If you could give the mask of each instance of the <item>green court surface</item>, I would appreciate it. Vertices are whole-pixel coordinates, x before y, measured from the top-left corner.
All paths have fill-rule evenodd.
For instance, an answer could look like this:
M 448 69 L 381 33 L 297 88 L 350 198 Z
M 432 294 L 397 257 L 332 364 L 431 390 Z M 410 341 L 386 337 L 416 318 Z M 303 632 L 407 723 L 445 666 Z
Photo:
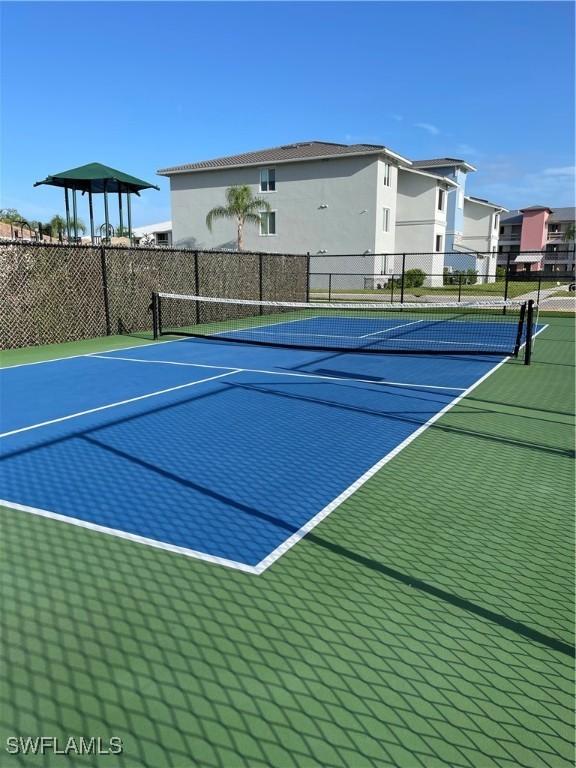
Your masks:
M 143 766 L 147 768 L 378 768 L 493 767 L 557 768 L 573 765 L 573 448 L 574 334 L 572 318 L 547 316 L 548 327 L 537 339 L 532 367 L 513 361 L 504 365 L 400 453 L 286 555 L 258 577 L 12 510 L 1 509 L 2 677 L 0 692 L 0 766 Z M 125 750 L 120 756 L 10 756 L 5 749 L 7 736 L 120 737 Z M 3 354 L 5 365 L 147 342 L 116 337 Z

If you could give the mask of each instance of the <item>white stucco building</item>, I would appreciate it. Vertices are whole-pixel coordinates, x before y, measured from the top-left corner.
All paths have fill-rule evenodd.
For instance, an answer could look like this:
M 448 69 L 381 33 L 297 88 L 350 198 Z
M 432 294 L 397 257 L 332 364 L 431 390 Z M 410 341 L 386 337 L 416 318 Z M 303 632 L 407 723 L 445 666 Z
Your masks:
M 244 250 L 311 254 L 311 271 L 337 272 L 357 275 L 358 281 L 349 281 L 349 287 L 365 287 L 362 275 L 387 276 L 400 272 L 402 259 L 398 254 L 406 253 L 406 268 L 421 268 L 428 276 L 427 285 L 443 285 L 444 253 L 452 244 L 447 242 L 454 229 L 452 208 L 462 211 L 462 251 L 492 250 L 491 230 L 481 234 L 476 212 L 484 201 L 464 197 L 463 178 L 473 167 L 461 160 L 445 158 L 414 162 L 383 145 L 357 144 L 351 145 L 314 141 L 308 141 L 161 169 L 158 173 L 170 179 L 172 214 L 172 242 L 176 247 L 236 249 L 235 222 L 217 219 L 209 231 L 205 217 L 211 209 L 224 205 L 226 188 L 247 184 L 255 195 L 266 199 L 270 206 L 270 213 L 263 212 L 260 225 L 247 224 L 244 231 Z

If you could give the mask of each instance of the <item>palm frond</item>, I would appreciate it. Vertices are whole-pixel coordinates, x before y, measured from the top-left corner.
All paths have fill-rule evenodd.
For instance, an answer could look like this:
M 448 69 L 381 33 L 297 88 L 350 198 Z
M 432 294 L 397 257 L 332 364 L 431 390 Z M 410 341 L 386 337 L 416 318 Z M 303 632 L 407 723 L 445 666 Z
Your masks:
M 214 220 L 223 218 L 227 219 L 234 218 L 236 214 L 227 207 L 219 206 L 214 208 L 207 214 L 206 219 L 206 224 L 210 232 L 212 231 L 212 225 Z

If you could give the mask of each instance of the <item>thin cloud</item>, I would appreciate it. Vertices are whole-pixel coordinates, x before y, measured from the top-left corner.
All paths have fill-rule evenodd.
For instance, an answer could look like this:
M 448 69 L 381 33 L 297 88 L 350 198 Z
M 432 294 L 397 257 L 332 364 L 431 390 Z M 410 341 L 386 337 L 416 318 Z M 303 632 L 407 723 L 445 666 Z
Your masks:
M 549 168 L 542 170 L 542 175 L 553 177 L 568 177 L 576 175 L 576 166 L 565 166 L 563 167 Z
M 439 128 L 432 124 L 428 123 L 415 123 L 414 126 L 423 130 L 427 132 L 432 135 L 436 135 L 440 134 Z
M 392 117 L 395 121 L 400 122 L 404 119 L 402 115 L 398 114 L 393 114 Z

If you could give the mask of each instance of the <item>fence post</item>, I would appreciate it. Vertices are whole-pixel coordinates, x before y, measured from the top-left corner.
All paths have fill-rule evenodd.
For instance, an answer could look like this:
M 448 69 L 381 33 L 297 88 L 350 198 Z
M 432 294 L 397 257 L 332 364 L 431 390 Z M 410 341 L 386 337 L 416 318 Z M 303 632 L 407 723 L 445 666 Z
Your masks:
M 328 278 L 328 302 L 332 301 L 331 300 L 331 289 L 332 277 L 332 273 L 329 273 Z
M 505 272 L 505 279 L 504 298 L 505 302 L 508 298 L 509 281 L 510 269 L 511 253 L 508 251 Z M 503 309 L 503 314 L 506 315 L 506 306 Z
M 537 294 L 537 298 L 536 303 L 539 304 L 540 302 L 541 285 L 542 281 L 542 274 L 540 271 L 538 282 Z
M 403 304 L 404 302 L 405 274 L 406 255 L 404 252 L 402 255 L 402 263 L 401 286 L 401 290 L 400 303 Z
M 197 296 L 200 295 L 199 268 L 198 260 L 199 254 L 197 250 L 194 254 L 194 266 L 195 288 L 195 292 Z M 200 305 L 199 301 L 196 301 L 195 312 L 196 318 L 196 325 L 200 324 Z
M 310 253 L 308 250 L 307 255 L 306 280 L 306 302 L 310 302 Z
M 259 253 L 259 300 L 262 301 L 263 299 L 263 257 L 262 253 Z M 260 304 L 259 310 L 259 314 L 262 315 L 263 313 L 263 308 Z
M 394 293 L 395 279 L 396 277 L 393 273 L 391 283 L 391 296 L 390 301 L 393 305 L 394 299 Z
M 459 304 L 461 300 L 462 280 L 462 273 L 460 272 L 458 277 L 459 281 L 458 286 L 458 302 Z
M 100 248 L 101 275 L 103 291 L 104 306 L 106 330 L 106 335 L 111 336 L 111 322 L 109 304 L 106 255 L 105 248 L 102 244 Z

